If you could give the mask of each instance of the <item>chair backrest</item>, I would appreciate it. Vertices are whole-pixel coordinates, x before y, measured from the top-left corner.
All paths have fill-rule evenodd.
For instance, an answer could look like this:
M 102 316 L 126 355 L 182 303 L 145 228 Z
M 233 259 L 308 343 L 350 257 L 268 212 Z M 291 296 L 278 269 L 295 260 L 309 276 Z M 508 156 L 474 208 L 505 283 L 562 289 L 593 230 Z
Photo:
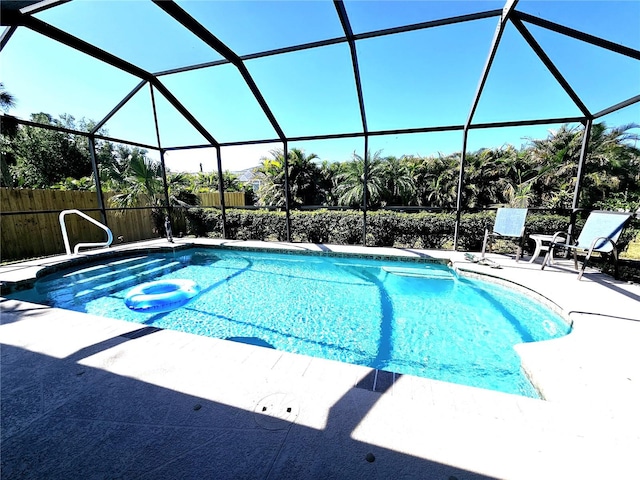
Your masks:
M 592 211 L 589 216 L 579 236 L 577 246 L 582 249 L 589 249 L 595 238 L 604 237 L 602 240 L 598 241 L 594 248 L 594 251 L 607 253 L 613 251 L 613 246 L 605 239 L 609 239 L 616 244 L 618 240 L 625 224 L 633 214 L 632 213 L 603 211 Z
M 523 237 L 525 222 L 528 210 L 527 208 L 498 208 L 494 225 L 493 231 L 501 236 L 512 237 Z

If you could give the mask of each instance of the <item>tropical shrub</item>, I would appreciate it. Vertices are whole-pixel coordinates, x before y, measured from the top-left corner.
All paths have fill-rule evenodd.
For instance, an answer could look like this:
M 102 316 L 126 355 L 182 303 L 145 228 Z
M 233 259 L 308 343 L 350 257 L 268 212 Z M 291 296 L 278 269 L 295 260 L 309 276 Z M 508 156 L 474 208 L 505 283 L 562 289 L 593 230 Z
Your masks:
M 389 211 L 377 211 L 368 213 L 367 234 L 367 243 L 372 246 L 394 246 L 397 236 L 407 230 L 403 223 L 407 221 L 406 214 L 399 214 Z
M 401 248 L 447 249 L 452 247 L 455 227 L 455 213 L 402 213 L 390 211 L 376 211 L 367 213 L 367 246 L 391 246 Z M 293 241 L 300 242 L 357 245 L 362 243 L 363 215 L 358 211 L 333 211 L 324 209 L 313 211 L 295 211 L 291 213 L 291 233 Z M 286 241 L 286 213 L 263 210 L 228 209 L 226 213 L 227 221 L 227 237 L 231 239 L 251 240 Z M 458 244 L 459 251 L 481 251 L 485 229 L 492 229 L 495 219 L 495 211 L 461 214 Z M 191 208 L 185 211 L 189 233 L 197 236 L 222 237 L 222 220 L 220 210 L 214 209 Z M 529 212 L 525 226 L 526 232 L 549 234 L 567 230 L 570 220 L 570 215 L 548 214 Z M 621 253 L 640 233 L 640 220 L 634 218 L 624 230 L 619 242 L 619 249 Z M 515 252 L 516 243 L 506 240 L 495 245 L 494 252 Z M 584 218 L 577 218 L 575 236 L 579 234 L 584 222 Z M 529 242 L 528 250 L 533 251 L 533 242 Z

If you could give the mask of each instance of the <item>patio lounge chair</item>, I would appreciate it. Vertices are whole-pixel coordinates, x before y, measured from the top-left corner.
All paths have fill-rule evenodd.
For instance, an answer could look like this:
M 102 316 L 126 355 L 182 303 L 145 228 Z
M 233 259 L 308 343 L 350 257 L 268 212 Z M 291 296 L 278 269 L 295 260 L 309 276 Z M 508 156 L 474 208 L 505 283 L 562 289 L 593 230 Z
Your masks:
M 618 277 L 618 259 L 617 242 L 626 222 L 634 215 L 630 213 L 605 211 L 592 211 L 587 219 L 576 242 L 571 244 L 558 241 L 558 237 L 570 238 L 567 232 L 557 232 L 552 239 L 547 253 L 542 263 L 542 270 L 547 265 L 554 249 L 558 247 L 573 250 L 574 266 L 578 271 L 577 250 L 588 251 L 577 279 L 581 279 L 587 264 L 593 252 L 612 255 L 614 263 L 614 278 Z
M 491 249 L 491 244 L 496 237 L 506 237 L 518 240 L 518 248 L 516 254 L 516 261 L 518 261 L 522 255 L 525 238 L 525 222 L 528 210 L 527 208 L 498 208 L 494 225 L 492 230 L 486 229 L 484 239 L 482 250 L 481 259 L 484 259 L 487 248 Z

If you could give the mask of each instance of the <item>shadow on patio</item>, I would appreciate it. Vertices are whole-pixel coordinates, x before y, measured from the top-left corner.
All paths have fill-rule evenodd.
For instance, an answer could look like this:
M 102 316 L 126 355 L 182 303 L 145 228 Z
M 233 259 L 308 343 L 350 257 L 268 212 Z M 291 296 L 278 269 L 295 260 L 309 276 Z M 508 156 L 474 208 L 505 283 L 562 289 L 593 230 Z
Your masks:
M 324 429 L 317 429 L 295 423 L 295 411 L 289 420 L 263 416 L 260 408 L 250 411 L 81 364 L 82 359 L 142 335 L 121 335 L 84 348 L 65 358 L 56 358 L 6 344 L 2 345 L 2 472 L 7 478 L 172 478 L 240 478 L 244 479 L 289 478 L 379 478 L 486 479 L 491 477 L 355 440 L 351 433 L 382 395 L 354 387 L 330 408 Z M 145 335 L 153 335 L 158 331 L 143 328 Z M 227 388 L 222 383 L 212 387 Z

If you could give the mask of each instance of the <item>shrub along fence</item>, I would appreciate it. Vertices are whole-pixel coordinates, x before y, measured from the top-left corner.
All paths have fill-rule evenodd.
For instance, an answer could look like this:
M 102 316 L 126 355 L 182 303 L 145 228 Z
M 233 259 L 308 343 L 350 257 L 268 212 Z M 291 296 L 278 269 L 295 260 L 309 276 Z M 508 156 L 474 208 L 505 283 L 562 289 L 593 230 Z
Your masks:
M 88 210 L 93 219 L 101 220 L 95 192 L 16 189 L 4 189 L 0 190 L 1 205 L 1 259 L 5 261 L 65 253 L 58 217 L 60 211 L 66 209 Z M 405 248 L 452 249 L 456 213 L 437 213 L 429 212 L 407 213 L 383 210 L 367 212 L 367 245 Z M 360 211 L 321 210 L 291 211 L 291 237 L 294 242 L 341 244 L 362 244 L 363 216 Z M 287 237 L 285 212 L 277 211 L 228 208 L 226 214 L 228 239 L 249 240 L 285 241 Z M 131 209 L 124 212 L 107 210 L 107 222 L 113 233 L 115 241 L 131 242 L 164 236 L 164 231 L 155 227 L 150 209 Z M 173 233 L 206 237 L 222 238 L 222 212 L 217 208 L 192 208 L 178 211 L 173 223 Z M 462 214 L 459 232 L 459 250 L 478 252 L 481 248 L 485 229 L 493 226 L 495 215 L 493 211 Z M 544 214 L 531 211 L 527 217 L 526 228 L 529 233 L 552 233 L 567 229 L 570 219 L 569 215 Z M 66 222 L 71 243 L 104 241 L 105 237 L 103 230 L 72 214 Z M 634 219 L 624 232 L 620 242 L 621 252 L 640 232 L 640 220 Z M 244 194 L 240 192 L 225 192 L 225 202 L 227 206 L 244 205 Z M 215 205 L 219 200 L 217 192 L 203 194 L 202 205 Z M 515 251 L 515 243 L 507 242 L 497 245 L 505 251 Z M 578 218 L 576 234 L 585 221 Z M 27 212 L 14 215 L 9 212 Z M 107 204 L 109 195 L 105 195 Z
M 61 210 L 76 209 L 83 211 L 98 221 L 102 221 L 95 192 L 0 188 L 0 257 L 2 261 L 18 260 L 64 253 L 64 245 L 58 216 Z M 153 221 L 151 209 L 130 209 L 122 212 L 117 210 L 107 210 L 107 223 L 114 236 L 114 242 L 122 241 L 131 242 L 155 238 L 164 235 L 164 231 L 158 231 Z M 81 242 L 105 242 L 106 236 L 103 230 L 76 215 L 70 215 L 64 218 L 71 245 Z M 244 205 L 244 192 L 225 192 L 225 200 L 229 205 L 238 206 Z M 219 193 L 200 194 L 203 205 L 219 205 Z M 174 233 L 188 233 L 179 224 L 179 217 Z M 109 206 L 109 198 L 115 194 L 105 192 L 105 203 Z
M 455 223 L 455 213 L 401 213 L 390 211 L 372 211 L 367 214 L 367 246 L 388 246 L 403 248 L 452 249 Z M 357 211 L 316 210 L 316 211 L 291 211 L 291 241 L 300 242 L 337 244 L 362 244 L 363 214 Z M 228 209 L 226 213 L 228 239 L 244 240 L 286 241 L 286 213 L 263 210 L 250 210 Z M 459 249 L 466 251 L 479 251 L 482 246 L 485 228 L 492 228 L 495 218 L 495 211 L 476 212 L 461 215 L 459 235 Z M 192 208 L 186 212 L 187 230 L 192 235 L 222 238 L 222 217 L 219 209 Z M 527 217 L 526 228 L 528 233 L 552 234 L 558 231 L 566 231 L 570 221 L 570 215 L 547 214 L 531 212 Z M 640 220 L 634 220 L 625 230 L 620 241 L 621 251 L 640 231 Z M 515 251 L 515 243 L 505 242 L 500 245 L 506 251 Z M 576 235 L 580 231 L 585 219 L 579 218 L 576 223 Z

